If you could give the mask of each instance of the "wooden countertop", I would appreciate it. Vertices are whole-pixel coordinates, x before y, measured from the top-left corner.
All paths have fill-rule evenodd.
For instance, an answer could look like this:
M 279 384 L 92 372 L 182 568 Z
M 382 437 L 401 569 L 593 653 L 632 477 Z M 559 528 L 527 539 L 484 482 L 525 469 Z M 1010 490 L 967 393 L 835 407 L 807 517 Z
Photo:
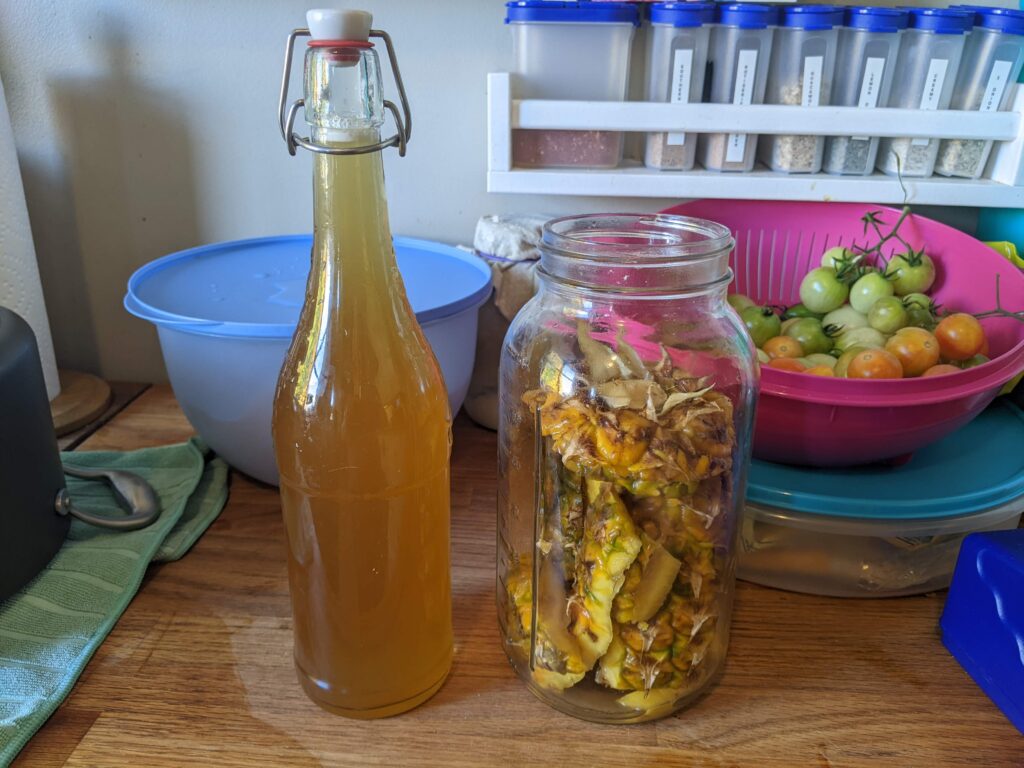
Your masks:
M 878 766 L 937 768 L 1024 766 L 1024 740 L 943 648 L 936 628 L 945 595 L 879 600 L 839 600 L 792 594 L 740 583 L 727 670 L 719 685 L 689 710 L 661 722 L 635 726 L 600 726 L 574 720 L 535 700 L 513 674 L 499 643 L 494 603 L 495 435 L 462 420 L 457 423 L 453 462 L 453 569 L 457 650 L 452 675 L 437 696 L 417 710 L 390 720 L 363 722 L 328 715 L 306 699 L 295 679 L 291 658 L 290 615 L 281 519 L 276 490 L 234 473 L 228 507 L 192 551 L 181 561 L 151 568 L 141 590 L 84 673 L 68 700 L 25 748 L 14 766 L 321 766 L 671 766 L 784 768 Z M 192 432 L 168 389 L 154 386 L 82 443 L 81 449 L 128 449 L 183 440 Z

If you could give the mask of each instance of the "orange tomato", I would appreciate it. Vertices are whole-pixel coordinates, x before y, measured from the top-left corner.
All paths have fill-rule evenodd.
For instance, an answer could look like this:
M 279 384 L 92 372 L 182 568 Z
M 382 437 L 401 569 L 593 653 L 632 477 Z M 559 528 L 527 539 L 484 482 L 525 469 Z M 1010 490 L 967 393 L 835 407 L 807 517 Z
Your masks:
M 803 364 L 796 359 L 791 357 L 779 357 L 773 359 L 768 363 L 768 367 L 793 372 L 803 372 L 807 369 Z
M 868 349 L 856 355 L 850 363 L 847 372 L 847 378 L 856 379 L 887 379 L 902 378 L 903 372 L 899 359 L 893 354 L 883 349 Z
M 935 336 L 938 341 L 943 359 L 954 361 L 966 360 L 980 353 L 985 343 L 985 334 L 978 320 L 971 315 L 964 313 L 956 313 L 943 318 L 935 330 Z
M 773 359 L 782 358 L 796 358 L 803 357 L 804 353 L 801 345 L 796 339 L 786 336 L 776 336 L 765 342 L 761 349 Z
M 961 369 L 949 364 L 939 364 L 931 367 L 922 374 L 922 376 L 926 377 L 943 375 L 960 372 Z
M 804 372 L 808 374 L 829 377 L 835 377 L 836 375 L 833 369 L 826 365 L 818 365 L 806 369 Z
M 899 360 L 904 377 L 912 377 L 921 375 L 927 370 L 939 362 L 940 354 L 940 346 L 934 335 L 925 329 L 916 327 L 909 327 L 900 330 L 886 342 L 885 349 Z

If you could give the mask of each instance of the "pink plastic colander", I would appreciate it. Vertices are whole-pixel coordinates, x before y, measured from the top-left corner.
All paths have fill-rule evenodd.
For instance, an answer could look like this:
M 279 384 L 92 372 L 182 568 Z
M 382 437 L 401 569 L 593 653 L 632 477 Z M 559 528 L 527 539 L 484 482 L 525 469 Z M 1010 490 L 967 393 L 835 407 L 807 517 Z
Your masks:
M 862 381 L 811 376 L 763 367 L 753 450 L 756 457 L 770 461 L 817 466 L 847 466 L 901 458 L 965 425 L 990 403 L 1003 386 L 1024 368 L 1024 322 L 999 317 L 982 320 L 992 357 L 988 363 L 947 376 L 893 380 Z M 760 304 L 790 305 L 799 301 L 799 283 L 809 270 L 820 265 L 821 254 L 831 246 L 866 242 L 861 218 L 868 210 L 882 211 L 881 220 L 890 225 L 900 216 L 897 209 L 853 203 L 700 200 L 666 209 L 667 213 L 710 219 L 731 228 L 737 243 L 730 262 L 736 276 L 732 291 L 746 294 Z M 996 307 L 996 275 L 1000 275 L 1000 296 L 1005 310 L 1024 311 L 1024 274 L 989 247 L 962 232 L 919 215 L 912 215 L 901 225 L 900 236 L 915 248 L 925 248 L 936 264 L 938 276 L 929 294 L 947 310 L 979 313 Z

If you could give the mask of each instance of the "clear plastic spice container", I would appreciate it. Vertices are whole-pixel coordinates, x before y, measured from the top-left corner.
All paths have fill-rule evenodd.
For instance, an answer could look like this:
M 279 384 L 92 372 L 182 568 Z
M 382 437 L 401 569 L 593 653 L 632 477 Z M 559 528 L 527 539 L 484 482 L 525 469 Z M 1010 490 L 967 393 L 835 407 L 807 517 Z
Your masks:
M 695 2 L 669 2 L 652 5 L 650 14 L 651 28 L 648 39 L 646 97 L 649 102 L 700 103 L 702 99 L 711 23 L 714 19 L 714 4 Z M 647 134 L 644 165 L 663 170 L 688 170 L 694 167 L 698 135 L 684 132 L 659 132 Z
M 836 56 L 838 28 L 843 19 L 843 10 L 834 6 L 816 5 L 796 5 L 783 8 L 774 36 L 773 49 L 764 103 L 809 107 L 829 105 Z M 816 173 L 821 167 L 825 138 L 811 135 L 770 135 L 759 139 L 759 158 L 773 170 L 788 173 Z
M 908 13 L 903 9 L 861 6 L 845 9 L 845 26 L 839 32 L 836 65 L 831 104 L 838 106 L 855 106 L 862 109 L 868 109 L 886 106 L 892 85 L 901 34 L 908 24 Z M 831 174 L 867 175 L 873 172 L 878 149 L 879 137 L 855 136 L 837 136 L 826 138 L 823 165 L 823 170 Z
M 1002 111 L 1009 109 L 1013 91 L 1010 86 L 1016 82 L 1024 62 L 1024 11 L 999 8 L 973 8 L 969 6 L 956 6 L 975 15 L 975 27 L 969 34 L 965 43 L 960 71 L 953 92 L 950 108 L 975 111 Z M 941 141 L 935 169 L 938 174 L 968 178 L 979 178 L 984 170 L 994 142 L 986 140 L 949 139 Z
M 506 22 L 512 31 L 514 55 L 514 87 L 518 98 L 608 101 L 621 101 L 626 99 L 631 43 L 640 18 L 636 6 L 622 2 L 551 2 L 547 0 L 515 0 L 506 4 Z M 523 167 L 558 167 L 613 168 L 621 162 L 624 134 L 619 131 L 585 130 L 537 130 L 515 129 L 512 138 L 512 158 L 515 165 Z
M 951 8 L 911 8 L 908 28 L 903 35 L 897 60 L 895 77 L 887 107 L 927 110 L 948 109 L 961 60 L 966 33 L 972 26 L 972 13 Z M 899 137 L 880 139 L 876 168 L 888 174 L 912 177 L 932 176 L 940 139 Z
M 598 722 L 625 723 L 664 717 L 687 705 L 714 681 L 726 654 L 733 591 L 735 542 L 749 456 L 757 373 L 752 345 L 726 300 L 732 239 L 728 228 L 705 220 L 665 215 L 595 215 L 557 219 L 547 224 L 542 235 L 539 292 L 519 313 L 507 334 L 501 361 L 498 516 L 498 609 L 503 644 L 513 667 L 534 694 L 560 711 Z
M 718 6 L 715 26 L 711 35 L 708 66 L 710 77 L 709 103 L 756 104 L 763 103 L 773 39 L 773 27 L 778 21 L 778 9 L 773 6 L 749 3 L 732 3 Z M 744 133 L 702 134 L 699 144 L 699 155 L 705 168 L 718 171 L 751 171 L 754 165 L 758 136 Z

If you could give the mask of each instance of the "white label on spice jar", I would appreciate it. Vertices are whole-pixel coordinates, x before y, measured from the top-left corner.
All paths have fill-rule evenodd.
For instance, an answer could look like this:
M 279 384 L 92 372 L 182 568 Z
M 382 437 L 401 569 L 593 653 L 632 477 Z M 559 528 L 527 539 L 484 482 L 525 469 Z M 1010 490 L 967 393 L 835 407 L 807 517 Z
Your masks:
M 1007 85 L 1012 65 L 1010 61 L 1002 60 L 994 62 L 983 96 L 980 107 L 980 111 L 994 111 L 998 109 Z
M 733 105 L 748 105 L 752 104 L 755 82 L 758 53 L 757 49 L 745 49 L 738 52 L 733 99 Z M 725 161 L 731 163 L 742 162 L 744 158 L 747 138 L 746 134 L 728 134 Z
M 820 102 L 821 81 L 823 65 L 823 56 L 809 56 L 804 58 L 802 97 L 801 105 L 806 107 L 811 106 L 818 106 Z
M 688 103 L 690 94 L 692 73 L 693 49 L 678 49 L 674 51 L 672 72 L 671 89 L 669 94 L 671 103 Z M 686 134 L 679 132 L 667 133 L 666 144 L 677 146 L 684 145 Z
M 880 88 L 885 66 L 885 59 L 881 57 L 869 57 L 866 61 L 863 74 L 858 102 L 858 106 L 862 108 L 876 108 L 878 103 Z
M 937 110 L 942 92 L 948 66 L 948 59 L 931 59 L 922 92 L 919 109 L 924 110 Z M 914 146 L 927 146 L 931 140 L 927 138 L 916 138 L 911 141 Z
M 887 59 L 880 57 L 868 57 L 865 63 L 858 102 L 859 108 L 876 108 L 878 104 L 881 84 Z M 854 136 L 853 140 L 868 140 L 867 136 Z

